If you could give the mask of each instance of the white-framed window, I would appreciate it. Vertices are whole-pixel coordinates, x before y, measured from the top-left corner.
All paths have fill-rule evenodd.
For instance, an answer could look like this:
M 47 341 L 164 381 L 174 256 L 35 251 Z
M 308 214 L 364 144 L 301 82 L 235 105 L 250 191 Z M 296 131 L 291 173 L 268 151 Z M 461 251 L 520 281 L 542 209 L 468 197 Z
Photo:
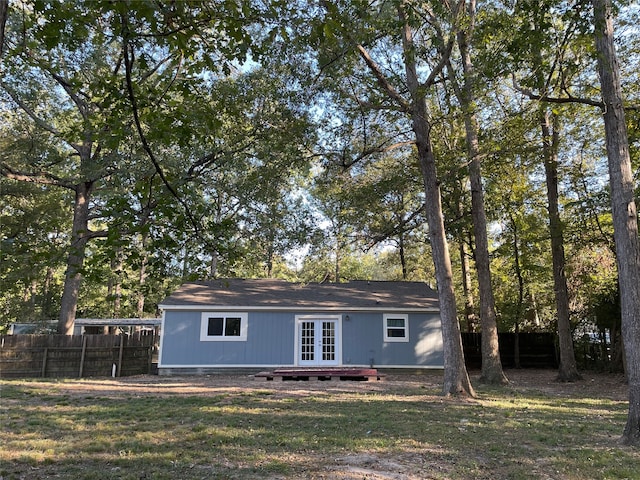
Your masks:
M 384 314 L 383 317 L 384 339 L 385 342 L 409 342 L 409 334 L 408 315 L 404 314 Z
M 247 313 L 227 312 L 203 312 L 201 318 L 200 341 L 247 341 Z

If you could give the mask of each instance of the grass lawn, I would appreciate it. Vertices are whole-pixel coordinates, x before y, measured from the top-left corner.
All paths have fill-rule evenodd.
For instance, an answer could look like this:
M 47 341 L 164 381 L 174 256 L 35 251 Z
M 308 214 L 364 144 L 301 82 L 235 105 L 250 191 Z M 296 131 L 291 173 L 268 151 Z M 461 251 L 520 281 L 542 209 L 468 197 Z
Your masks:
M 204 377 L 133 377 L 118 379 L 0 380 L 0 479 L 266 479 L 553 479 L 640 479 L 640 450 L 617 444 L 627 416 L 626 389 L 620 378 L 594 374 L 575 384 L 556 384 L 553 371 L 507 371 L 513 385 L 502 388 L 477 387 L 478 399 L 469 400 L 441 398 L 439 375 L 393 375 L 383 382 L 263 382 L 247 377 L 218 376 Z

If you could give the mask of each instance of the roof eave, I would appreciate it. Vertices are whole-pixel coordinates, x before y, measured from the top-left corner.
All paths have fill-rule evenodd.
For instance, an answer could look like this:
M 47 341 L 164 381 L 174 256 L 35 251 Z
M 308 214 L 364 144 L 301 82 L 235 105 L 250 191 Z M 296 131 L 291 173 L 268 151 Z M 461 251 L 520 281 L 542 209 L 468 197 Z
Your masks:
M 405 307 L 391 306 L 325 306 L 321 305 L 311 306 L 243 306 L 192 304 L 185 305 L 161 304 L 157 307 L 165 311 L 173 310 L 192 311 L 285 311 L 290 312 L 294 311 L 307 312 L 316 312 L 320 311 L 325 312 L 361 312 L 382 311 L 387 312 L 391 311 L 396 312 L 412 312 L 439 313 L 439 308 L 435 307 L 413 307 L 409 306 Z

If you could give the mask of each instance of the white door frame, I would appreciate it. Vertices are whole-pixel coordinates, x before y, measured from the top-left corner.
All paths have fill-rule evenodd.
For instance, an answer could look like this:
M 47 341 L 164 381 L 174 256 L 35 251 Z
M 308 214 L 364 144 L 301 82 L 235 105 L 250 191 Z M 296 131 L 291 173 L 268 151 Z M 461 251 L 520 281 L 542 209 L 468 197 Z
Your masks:
M 294 366 L 335 366 L 342 365 L 342 315 L 325 315 L 317 314 L 315 315 L 295 315 L 295 322 Z M 313 361 L 302 361 L 301 342 L 302 326 L 303 322 L 314 322 L 315 326 L 316 337 L 314 347 L 315 357 Z M 322 353 L 322 321 L 334 322 L 335 328 L 334 334 L 335 336 L 335 358 L 331 361 L 323 361 L 321 357 Z M 320 331 L 320 335 L 316 334 Z

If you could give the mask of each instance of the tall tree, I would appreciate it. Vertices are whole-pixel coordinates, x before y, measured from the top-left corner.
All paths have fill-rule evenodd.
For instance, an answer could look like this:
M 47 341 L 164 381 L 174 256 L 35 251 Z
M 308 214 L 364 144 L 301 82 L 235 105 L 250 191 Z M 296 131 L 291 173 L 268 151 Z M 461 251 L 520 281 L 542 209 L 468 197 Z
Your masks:
M 45 2 L 27 2 L 10 6 L 1 84 L 7 103 L 16 106 L 35 128 L 45 133 L 56 143 L 63 161 L 51 162 L 44 158 L 30 158 L 28 162 L 2 162 L 0 173 L 13 180 L 43 183 L 69 189 L 74 193 L 74 218 L 58 329 L 62 333 L 72 332 L 87 246 L 91 239 L 108 235 L 108 229 L 93 230 L 103 204 L 98 196 L 111 187 L 113 178 L 130 170 L 121 157 L 123 143 L 134 149 L 142 145 L 164 185 L 177 198 L 192 230 L 201 230 L 197 220 L 176 189 L 188 190 L 185 185 L 202 171 L 217 165 L 223 156 L 228 157 L 238 146 L 220 149 L 214 142 L 194 142 L 199 131 L 221 127 L 211 107 L 204 116 L 212 80 L 229 75 L 234 62 L 244 62 L 251 41 L 244 28 L 251 20 L 247 5 L 213 1 L 196 3 L 181 2 L 165 5 L 142 2 L 130 5 L 120 2 L 68 2 L 52 8 Z M 131 135 L 131 125 L 138 133 L 139 144 Z
M 420 82 L 416 62 L 416 48 L 407 12 L 413 7 L 409 1 L 400 5 L 398 9 L 402 33 L 403 52 L 407 85 L 411 99 L 408 109 L 410 113 L 425 189 L 425 200 L 430 239 L 436 275 L 443 326 L 443 338 L 445 354 L 445 367 L 444 392 L 448 394 L 474 394 L 465 366 L 459 324 L 457 318 L 452 270 L 442 212 L 440 192 L 436 161 L 431 142 L 429 116 L 424 91 L 429 89 L 445 65 L 453 45 L 456 26 L 463 2 L 452 5 L 450 22 L 454 29 L 449 40 L 440 53 L 440 60 L 425 82 Z M 395 95 L 395 90 L 390 90 L 376 65 L 372 61 L 367 52 L 360 46 L 361 55 L 386 89 L 389 95 Z M 407 104 L 403 102 L 398 106 L 402 107 Z
M 475 242 L 474 255 L 478 277 L 480 308 L 480 319 L 482 335 L 481 347 L 482 355 L 481 381 L 492 384 L 506 384 L 508 380 L 503 371 L 499 351 L 495 303 L 490 265 L 489 248 L 481 168 L 481 154 L 479 144 L 479 129 L 476 110 L 475 94 L 476 88 L 476 77 L 470 49 L 476 18 L 476 0 L 470 0 L 465 6 L 466 15 L 465 28 L 461 28 L 457 35 L 457 41 L 460 54 L 463 74 L 462 86 L 458 85 L 454 75 L 450 76 L 454 84 L 454 89 L 462 108 L 464 117 L 471 192 L 471 202 L 474 238 Z
M 415 231 L 424 227 L 424 217 L 423 188 L 419 183 L 420 175 L 414 158 L 403 152 L 396 154 L 390 152 L 383 156 L 376 156 L 352 168 L 349 183 L 336 189 L 336 194 L 345 200 L 349 206 L 348 220 L 355 228 L 355 239 L 367 251 L 382 245 L 395 247 L 403 280 L 408 279 L 410 268 L 407 251 L 415 240 Z
M 548 108 L 541 107 L 539 115 L 543 142 L 543 153 L 547 193 L 547 199 L 553 268 L 554 290 L 557 311 L 558 333 L 560 356 L 560 364 L 557 380 L 568 382 L 578 380 L 582 377 L 578 372 L 573 343 L 573 338 L 570 320 L 569 296 L 565 271 L 564 230 L 559 212 L 558 189 L 558 159 L 559 123 L 558 116 L 550 112 Z
M 556 306 L 557 330 L 559 340 L 560 362 L 558 381 L 574 381 L 581 378 L 578 372 L 573 343 L 573 334 L 570 321 L 569 294 L 566 277 L 564 235 L 564 227 L 560 216 L 558 168 L 558 158 L 560 145 L 559 116 L 551 111 L 549 106 L 545 101 L 553 96 L 554 90 L 566 95 L 576 73 L 571 64 L 573 57 L 568 52 L 572 37 L 581 19 L 570 12 L 563 12 L 560 7 L 554 9 L 554 2 L 525 2 L 518 3 L 515 9 L 516 17 L 520 19 L 510 49 L 514 52 L 518 67 L 525 76 L 524 82 L 535 90 L 535 94 L 515 82 L 517 88 L 536 101 L 537 117 L 541 141 L 540 157 L 544 166 L 547 197 L 547 208 L 552 258 L 555 302 Z
M 340 66 L 349 66 L 351 72 L 358 72 L 369 87 L 369 101 L 360 104 L 404 116 L 404 122 L 408 120 L 416 147 L 425 194 L 425 210 L 439 296 L 443 329 L 444 355 L 444 372 L 443 393 L 447 395 L 475 395 L 464 362 L 451 264 L 443 217 L 439 175 L 431 137 L 432 117 L 427 108 L 427 94 L 433 91 L 437 79 L 441 76 L 454 44 L 462 2 L 444 5 L 436 2 L 427 6 L 419 2 L 401 1 L 390 4 L 382 3 L 373 13 L 368 5 L 338 2 L 323 2 L 326 12 L 322 27 L 325 42 L 336 47 L 338 58 L 344 59 Z M 447 40 L 444 45 L 430 39 L 427 25 L 446 24 Z M 344 54 L 355 50 L 361 63 L 357 63 L 354 58 Z M 328 66 L 334 66 L 337 62 L 336 57 L 326 60 Z M 422 36 L 419 44 L 414 41 L 415 32 Z M 378 57 L 385 65 L 378 63 L 374 57 Z M 397 55 L 387 55 L 393 49 Z M 365 71 L 359 69 L 363 62 Z M 423 72 L 427 72 L 423 81 Z
M 598 72 L 602 89 L 602 97 L 604 104 L 604 120 L 609 172 L 609 177 L 619 280 L 622 324 L 622 333 L 626 357 L 627 376 L 629 387 L 629 408 L 627 420 L 622 437 L 623 444 L 640 445 L 640 242 L 638 236 L 638 212 L 634 196 L 634 182 L 631 164 L 623 99 L 618 62 L 614 41 L 613 15 L 610 0 L 592 0 L 594 14 L 595 42 L 598 55 Z
M 492 261 L 497 309 L 500 314 L 499 320 L 501 328 L 512 329 L 516 326 L 523 331 L 537 330 L 550 327 L 553 314 L 550 307 L 541 315 L 541 306 L 549 305 L 549 292 L 554 292 L 551 284 L 549 247 L 545 243 L 548 238 L 547 227 L 545 220 L 542 184 L 537 181 L 540 177 L 538 152 L 529 141 L 522 142 L 536 126 L 535 119 L 530 115 L 508 113 L 509 123 L 500 125 L 499 132 L 491 132 L 486 135 L 498 135 L 495 139 L 498 145 L 508 145 L 503 149 L 498 148 L 490 157 L 491 161 L 485 164 L 491 174 L 486 176 L 487 208 L 493 224 L 493 243 L 495 247 Z M 514 105 L 514 112 L 519 112 L 520 105 Z M 537 310 L 539 319 L 534 315 L 526 315 Z
M 59 145 L 59 157 L 54 163 L 43 157 L 32 156 L 22 163 L 1 162 L 0 173 L 9 179 L 64 188 L 74 193 L 73 218 L 58 328 L 59 333 L 72 333 L 86 247 L 90 239 L 104 235 L 105 231 L 96 231 L 91 228 L 90 219 L 92 196 L 113 164 L 116 144 L 107 145 L 101 134 L 115 125 L 113 116 L 114 105 L 99 100 L 111 75 L 109 60 L 114 57 L 104 33 L 97 31 L 91 42 L 85 24 L 71 23 L 71 28 L 63 31 L 58 28 L 74 8 L 68 6 L 55 9 L 23 5 L 22 12 L 8 12 L 14 21 L 6 38 L 8 47 L 3 62 L 5 75 L 0 84 L 5 94 L 5 98 L 30 119 L 35 127 L 50 136 L 51 142 Z M 102 25 L 98 18 L 94 18 L 97 29 Z M 82 45 L 83 55 L 74 53 Z M 86 9 L 79 7 L 83 14 L 88 15 Z M 66 168 L 59 167 L 66 163 Z
M 550 237 L 553 268 L 554 291 L 557 313 L 557 329 L 559 342 L 560 362 L 557 380 L 570 382 L 581 379 L 577 369 L 570 318 L 568 286 L 567 288 L 564 242 L 564 230 L 559 211 L 558 176 L 558 159 L 560 132 L 560 123 L 559 116 L 550 111 L 549 107 L 543 103 L 538 108 L 538 118 L 541 130 L 542 144 L 542 155 L 545 173 Z M 532 64 L 533 78 L 537 89 L 545 95 L 553 88 L 552 81 L 557 75 L 555 71 L 548 72 L 545 80 L 545 67 L 540 47 L 533 52 Z M 545 27 L 549 22 L 546 18 L 549 14 L 546 8 L 538 9 L 534 6 L 532 14 L 533 18 L 533 29 L 537 35 L 545 31 Z M 564 72 L 562 82 L 569 82 L 568 73 Z M 559 63 L 559 59 L 550 59 L 553 65 Z M 563 45 L 558 45 L 557 49 L 562 51 Z

